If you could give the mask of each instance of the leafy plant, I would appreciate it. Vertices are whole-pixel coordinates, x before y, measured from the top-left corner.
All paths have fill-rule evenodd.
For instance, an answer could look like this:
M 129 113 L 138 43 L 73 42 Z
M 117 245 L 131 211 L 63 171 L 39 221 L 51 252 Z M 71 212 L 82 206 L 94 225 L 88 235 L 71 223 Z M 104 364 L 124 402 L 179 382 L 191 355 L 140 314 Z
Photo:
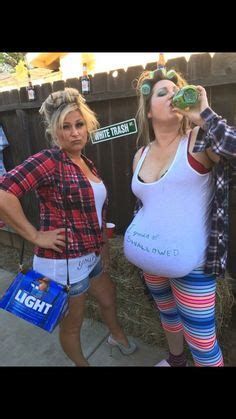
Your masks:
M 14 72 L 16 67 L 20 60 L 24 60 L 25 53 L 21 52 L 1 52 L 0 55 L 0 72 Z
M 28 71 L 24 60 L 21 59 L 15 67 L 15 74 L 18 80 L 23 80 L 27 79 L 27 75 Z

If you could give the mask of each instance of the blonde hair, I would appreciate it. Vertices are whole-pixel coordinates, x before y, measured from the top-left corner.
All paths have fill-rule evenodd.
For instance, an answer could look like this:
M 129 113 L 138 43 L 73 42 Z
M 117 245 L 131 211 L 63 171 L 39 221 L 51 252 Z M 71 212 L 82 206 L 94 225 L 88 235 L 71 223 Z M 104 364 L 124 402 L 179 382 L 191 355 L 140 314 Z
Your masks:
M 64 120 L 67 114 L 73 111 L 78 110 L 81 114 L 85 121 L 88 133 L 99 128 L 99 123 L 97 119 L 96 115 L 88 106 L 85 101 L 84 97 L 80 94 L 78 90 L 73 88 L 65 88 L 65 90 L 53 92 L 47 98 L 43 103 L 39 111 L 39 113 L 43 116 L 46 127 L 46 136 L 50 136 L 54 143 L 58 144 L 56 133 L 57 129 L 62 129 Z
M 143 144 L 146 145 L 155 139 L 155 136 L 151 120 L 146 116 L 150 110 L 150 103 L 153 91 L 153 88 L 156 83 L 161 80 L 171 80 L 180 88 L 188 84 L 187 83 L 180 74 L 173 70 L 172 73 L 172 77 L 167 77 L 168 73 L 164 72 L 161 70 L 157 70 L 153 72 L 147 71 L 143 72 L 137 81 L 136 89 L 139 97 L 139 101 L 138 110 L 136 116 L 138 122 L 139 130 L 137 140 L 137 147 L 141 138 Z M 189 127 L 189 123 L 188 119 L 184 116 L 181 122 L 179 133 L 182 135 L 186 134 Z M 150 87 L 150 91 L 147 95 L 142 93 L 142 87 L 145 82 Z

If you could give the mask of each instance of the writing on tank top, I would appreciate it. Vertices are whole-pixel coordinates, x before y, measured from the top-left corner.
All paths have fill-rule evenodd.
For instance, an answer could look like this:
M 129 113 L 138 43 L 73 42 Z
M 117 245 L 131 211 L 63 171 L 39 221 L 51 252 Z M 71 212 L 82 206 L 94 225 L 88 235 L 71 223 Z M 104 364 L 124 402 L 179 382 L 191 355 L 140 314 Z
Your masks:
M 132 191 L 141 201 L 143 205 L 126 230 L 124 238 L 124 252 L 127 259 L 145 272 L 168 277 L 183 277 L 199 266 L 204 265 L 205 261 L 211 222 L 211 208 L 214 192 L 212 172 L 200 173 L 191 166 L 188 157 L 188 137 L 183 137 L 180 142 L 174 158 L 168 170 L 159 180 L 149 183 L 145 183 L 139 180 L 138 175 L 151 146 L 146 147 L 136 167 L 132 180 Z

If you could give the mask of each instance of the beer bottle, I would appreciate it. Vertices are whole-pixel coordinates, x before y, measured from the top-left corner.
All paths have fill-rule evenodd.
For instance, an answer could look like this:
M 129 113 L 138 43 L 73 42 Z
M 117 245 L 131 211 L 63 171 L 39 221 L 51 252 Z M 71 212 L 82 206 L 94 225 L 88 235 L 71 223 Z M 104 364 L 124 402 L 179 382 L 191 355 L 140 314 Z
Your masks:
M 176 107 L 182 109 L 188 110 L 190 108 L 188 107 L 193 107 L 198 103 L 199 99 L 199 94 L 197 89 L 196 86 L 192 85 L 187 85 L 183 87 L 173 96 L 172 100 L 172 104 Z
M 81 78 L 81 88 L 82 94 L 89 94 L 91 89 L 90 83 L 90 79 L 88 75 L 87 69 L 87 65 L 85 62 L 83 65 L 83 74 Z
M 27 87 L 28 100 L 31 101 L 35 100 L 36 98 L 36 93 L 31 81 L 29 81 L 29 83 Z
M 157 64 L 157 69 L 165 69 L 165 62 L 164 53 L 159 53 L 159 58 Z

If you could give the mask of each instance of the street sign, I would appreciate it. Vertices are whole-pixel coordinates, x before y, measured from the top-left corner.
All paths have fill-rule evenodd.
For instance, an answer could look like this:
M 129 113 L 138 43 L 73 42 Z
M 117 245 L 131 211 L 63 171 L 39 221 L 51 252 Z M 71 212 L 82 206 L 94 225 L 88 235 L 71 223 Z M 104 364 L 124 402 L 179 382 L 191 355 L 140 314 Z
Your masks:
M 137 126 L 136 121 L 134 118 L 129 120 L 124 121 L 96 130 L 97 131 L 92 131 L 90 137 L 93 144 L 96 144 L 101 142 L 106 141 L 120 137 L 125 136 L 136 133 L 137 131 Z

